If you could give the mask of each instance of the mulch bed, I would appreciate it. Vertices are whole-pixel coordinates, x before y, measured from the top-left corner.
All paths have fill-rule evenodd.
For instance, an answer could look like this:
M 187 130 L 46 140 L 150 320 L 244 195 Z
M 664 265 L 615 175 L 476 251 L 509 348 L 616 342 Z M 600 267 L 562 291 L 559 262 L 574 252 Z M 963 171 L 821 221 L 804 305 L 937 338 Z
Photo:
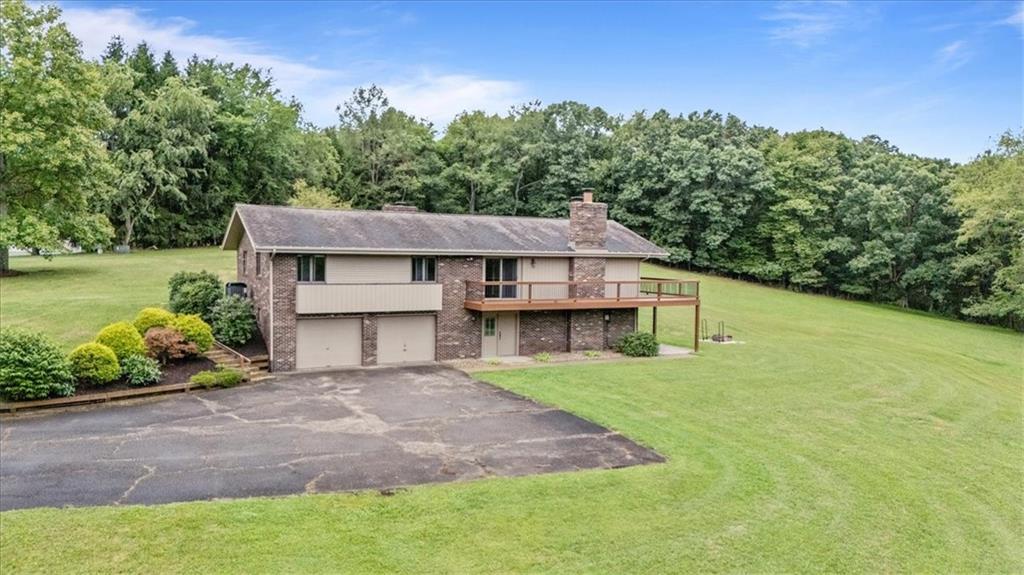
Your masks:
M 163 376 L 159 384 L 185 383 L 189 380 L 191 376 L 200 372 L 215 369 L 216 363 L 204 356 L 198 356 L 186 361 L 182 361 L 168 364 L 162 368 Z
M 191 376 L 202 371 L 215 369 L 216 364 L 204 356 L 195 357 L 171 363 L 161 367 L 162 377 L 155 385 L 182 383 L 188 382 Z M 78 389 L 74 395 L 76 397 L 87 396 L 91 394 L 101 394 L 107 392 L 141 388 L 129 385 L 122 380 L 118 380 L 107 385 Z
M 261 333 L 257 330 L 254 336 L 245 344 L 241 346 L 229 346 L 234 350 L 243 355 L 249 358 L 268 355 L 267 348 Z

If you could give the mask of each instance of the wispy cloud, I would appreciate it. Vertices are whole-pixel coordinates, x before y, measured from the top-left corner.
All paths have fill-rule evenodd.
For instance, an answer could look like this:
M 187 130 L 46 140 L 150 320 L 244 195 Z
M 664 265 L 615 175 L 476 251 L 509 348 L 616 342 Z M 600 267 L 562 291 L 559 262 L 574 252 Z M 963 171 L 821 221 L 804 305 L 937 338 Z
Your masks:
M 772 40 L 792 44 L 801 48 L 807 48 L 825 41 L 846 24 L 848 18 L 846 2 L 828 2 L 786 1 L 775 4 L 772 13 L 763 18 L 775 24 L 769 29 L 769 36 Z
M 102 54 L 112 36 L 119 35 L 129 47 L 145 40 L 157 55 L 169 50 L 181 63 L 194 54 L 241 65 L 245 63 L 271 71 L 277 86 L 287 96 L 295 96 L 304 104 L 306 119 L 318 125 L 327 125 L 336 122 L 335 106 L 349 97 L 353 87 L 375 83 L 385 88 L 393 104 L 410 113 L 429 120 L 439 127 L 445 126 L 457 113 L 467 109 L 481 109 L 491 112 L 505 112 L 512 104 L 527 100 L 524 85 L 518 82 L 484 77 L 475 74 L 426 71 L 420 68 L 379 61 L 355 61 L 344 68 L 316 66 L 310 63 L 315 57 L 302 62 L 278 54 L 270 47 L 245 37 L 228 37 L 199 33 L 195 22 L 179 18 L 152 19 L 144 10 L 118 7 L 86 7 L 72 4 L 62 6 L 63 18 L 71 32 L 81 40 L 86 56 L 96 58 Z M 347 38 L 371 34 L 372 30 L 337 28 L 334 35 L 340 43 Z M 413 23 L 414 16 L 404 12 L 396 15 L 406 17 L 405 24 Z
M 1002 24 L 1015 26 L 1019 28 L 1022 33 L 1024 33 L 1024 2 L 1019 2 L 1016 7 L 1016 11 L 1000 22 Z
M 956 40 L 940 48 L 936 54 L 936 61 L 940 68 L 945 71 L 951 71 L 961 67 L 971 59 L 971 53 L 965 40 Z

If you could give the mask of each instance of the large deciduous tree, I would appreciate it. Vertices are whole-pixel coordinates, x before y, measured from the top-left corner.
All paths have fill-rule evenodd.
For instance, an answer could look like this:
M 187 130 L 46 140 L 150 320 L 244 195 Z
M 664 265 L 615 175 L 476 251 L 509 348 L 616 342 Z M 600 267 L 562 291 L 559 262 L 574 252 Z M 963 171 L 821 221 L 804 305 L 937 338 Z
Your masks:
M 48 251 L 61 249 L 67 240 L 89 247 L 106 244 L 112 231 L 105 218 L 92 214 L 89 209 L 93 197 L 107 192 L 112 173 L 109 160 L 98 134 L 109 125 L 110 115 L 103 103 L 104 88 L 98 66 L 83 60 L 79 43 L 59 20 L 59 10 L 51 6 L 31 7 L 21 0 L 8 0 L 0 3 L 0 272 L 8 270 L 8 247 L 13 246 Z
M 1019 328 L 1024 326 L 1024 133 L 1008 133 L 1001 136 L 997 150 L 987 152 L 959 169 L 952 185 L 955 205 L 963 218 L 957 239 L 962 252 L 956 261 L 955 274 L 966 290 L 963 313 L 968 316 Z
M 111 206 L 122 233 L 122 243 L 129 246 L 135 238 L 136 228 L 153 216 L 155 207 L 159 201 L 185 200 L 187 196 L 183 191 L 190 182 L 205 174 L 207 158 L 207 147 L 211 138 L 216 105 L 196 88 L 186 86 L 176 77 L 167 81 L 154 95 L 126 117 L 121 132 L 121 147 L 113 153 L 120 172 L 116 192 L 111 199 Z

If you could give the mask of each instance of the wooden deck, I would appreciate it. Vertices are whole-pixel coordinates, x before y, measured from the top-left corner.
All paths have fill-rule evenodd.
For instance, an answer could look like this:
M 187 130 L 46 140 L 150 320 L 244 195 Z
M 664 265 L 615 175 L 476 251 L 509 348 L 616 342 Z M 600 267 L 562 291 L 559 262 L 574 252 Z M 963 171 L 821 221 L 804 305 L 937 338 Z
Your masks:
M 674 306 L 699 306 L 699 283 L 694 280 L 680 280 L 657 278 L 642 278 L 638 281 L 568 281 L 564 282 L 546 281 L 527 282 L 513 281 L 466 281 L 466 291 L 465 308 L 480 311 L 606 309 Z

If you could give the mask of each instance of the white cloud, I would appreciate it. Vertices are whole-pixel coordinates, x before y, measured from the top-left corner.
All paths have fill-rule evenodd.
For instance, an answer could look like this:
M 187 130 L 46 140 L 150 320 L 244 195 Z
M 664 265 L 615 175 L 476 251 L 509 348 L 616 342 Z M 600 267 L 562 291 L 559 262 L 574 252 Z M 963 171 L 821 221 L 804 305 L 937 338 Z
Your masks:
M 956 40 L 944 46 L 937 51 L 936 56 L 936 61 L 941 68 L 947 71 L 952 71 L 964 65 L 970 60 L 971 56 L 967 43 L 963 40 Z
M 846 10 L 847 6 L 846 2 L 824 2 L 786 1 L 775 4 L 773 13 L 763 19 L 778 23 L 769 30 L 770 39 L 792 44 L 802 48 L 806 48 L 824 41 L 845 25 L 847 17 Z
M 1016 12 L 1005 19 L 1003 23 L 1011 25 L 1024 25 L 1024 3 L 1019 4 Z
M 101 55 L 112 36 L 120 35 L 129 48 L 145 40 L 157 55 L 169 50 L 181 64 L 194 54 L 240 65 L 245 63 L 271 71 L 277 86 L 285 96 L 295 95 L 304 105 L 306 119 L 318 125 L 328 125 L 336 122 L 335 106 L 348 98 L 355 86 L 376 83 L 385 89 L 393 105 L 416 116 L 425 118 L 442 128 L 458 113 L 464 110 L 481 109 L 490 112 L 504 112 L 512 105 L 526 100 L 523 85 L 517 82 L 487 78 L 471 74 L 437 73 L 376 62 L 368 62 L 343 69 L 319 67 L 274 54 L 270 48 L 246 38 L 217 36 L 196 32 L 196 22 L 181 18 L 157 19 L 148 17 L 142 9 L 116 7 L 100 8 L 62 5 L 63 18 L 71 32 L 82 41 L 85 56 L 95 58 Z M 372 33 L 363 29 L 345 29 L 339 36 L 358 36 Z

